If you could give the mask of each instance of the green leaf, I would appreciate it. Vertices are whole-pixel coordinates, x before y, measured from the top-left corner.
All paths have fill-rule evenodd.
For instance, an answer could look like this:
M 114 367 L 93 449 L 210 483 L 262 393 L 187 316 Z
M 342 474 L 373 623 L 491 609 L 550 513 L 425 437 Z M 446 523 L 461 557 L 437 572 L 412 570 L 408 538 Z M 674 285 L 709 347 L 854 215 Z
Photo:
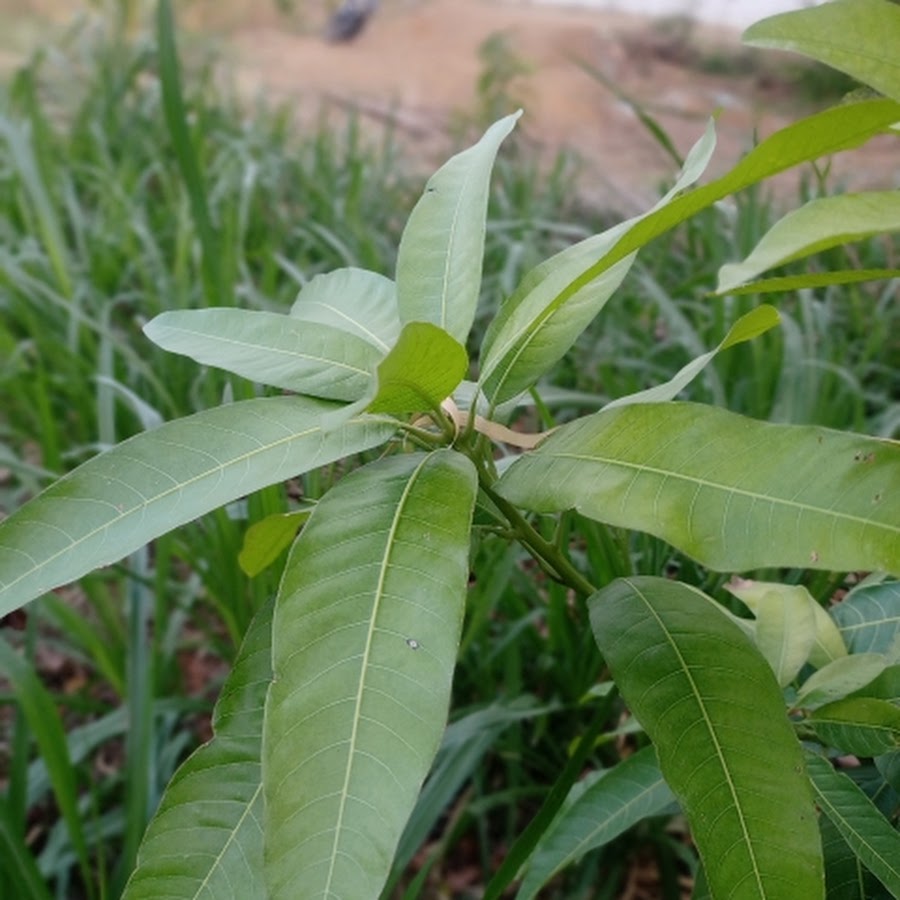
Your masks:
M 876 678 L 860 689 L 852 694 L 852 696 L 862 696 L 874 698 L 886 701 L 900 707 L 900 665 L 888 665 Z
M 572 508 L 599 521 L 656 534 L 713 569 L 734 571 L 769 566 L 817 567 L 839 571 L 862 569 L 900 572 L 900 505 L 893 501 L 900 491 L 900 444 L 813 427 L 778 425 L 756 421 L 716 408 L 686 403 L 631 405 L 591 415 L 560 428 L 510 466 L 497 483 L 497 491 L 509 501 L 536 512 L 557 512 Z
M 859 860 L 828 817 L 823 815 L 819 821 L 822 838 L 827 894 L 827 900 L 868 900 L 871 894 L 872 877 L 862 865 Z
M 398 318 L 396 285 L 391 279 L 371 271 L 350 267 L 318 275 L 303 287 L 289 314 L 292 318 L 331 326 L 367 340 L 385 354 L 395 342 L 400 332 L 400 323 Z
M 900 581 L 892 581 L 857 588 L 832 609 L 832 614 L 845 641 L 852 652 L 866 652 L 887 653 L 894 647 L 900 633 Z
M 608 253 L 641 216 L 627 221 L 562 251 L 526 274 L 514 292 L 504 301 L 485 334 L 481 352 L 481 373 L 479 385 L 493 408 L 511 399 L 532 385 L 564 355 L 584 329 L 599 313 L 627 274 L 635 258 L 633 254 L 605 272 L 571 290 L 570 285 L 598 259 Z M 653 209 L 661 207 L 698 179 L 707 166 L 715 145 L 715 132 L 711 122 L 704 135 L 693 147 L 674 186 Z
M 716 609 L 714 602 L 692 587 L 665 579 L 642 577 L 617 580 L 588 599 L 593 633 L 625 700 L 655 743 L 661 771 L 686 813 L 707 875 L 712 896 L 744 900 L 813 900 L 824 896 L 824 880 L 818 831 L 801 751 L 786 715 L 782 694 L 768 665 L 738 627 Z
M 490 174 L 501 142 L 512 130 L 521 112 L 502 118 L 492 125 L 478 143 L 453 157 L 430 178 L 404 229 L 398 253 L 397 280 L 399 316 L 402 323 L 431 322 L 449 333 L 460 343 L 464 344 L 472 324 L 480 292 Z
M 900 231 L 900 191 L 886 191 L 842 195 L 816 199 L 789 213 L 777 222 L 764 236 L 744 262 L 722 266 L 719 272 L 717 293 L 727 293 L 767 270 L 830 248 L 876 235 Z
M 761 142 L 724 176 L 710 183 L 675 198 L 633 224 L 604 256 L 571 281 L 565 289 L 566 296 L 571 296 L 600 275 L 654 239 L 722 198 L 804 162 L 856 147 L 900 121 L 900 104 L 891 100 L 879 99 L 841 105 L 795 122 Z
M 266 811 L 266 877 L 273 898 L 376 898 L 388 875 L 395 849 L 439 744 L 444 727 L 463 613 L 468 572 L 469 533 L 477 483 L 474 467 L 463 455 L 448 450 L 387 458 L 348 475 L 320 501 L 289 557 L 276 605 L 273 652 L 275 676 L 267 699 L 263 759 Z
M 873 757 L 900 748 L 900 710 L 892 704 L 883 700 L 862 697 L 835 701 L 825 705 L 811 713 L 807 721 L 819 738 L 829 745 L 843 752 L 865 757 Z
M 732 326 L 717 347 L 699 356 L 688 363 L 671 379 L 664 383 L 636 393 L 618 398 L 605 406 L 605 410 L 635 403 L 662 402 L 674 399 L 706 366 L 718 353 L 735 345 L 752 339 L 764 333 L 777 325 L 780 320 L 777 310 L 771 306 L 763 304 L 740 317 Z
M 148 900 L 211 897 L 221 900 L 266 900 L 263 872 L 263 801 L 260 757 L 265 696 L 272 676 L 271 656 L 273 601 L 268 602 L 254 617 L 213 713 L 213 738 L 189 757 L 173 776 L 140 846 L 137 863 L 122 900 Z
M 242 548 L 238 556 L 238 561 L 241 568 L 248 576 L 253 577 L 275 562 L 281 553 L 289 547 L 296 537 L 298 531 L 309 517 L 312 510 L 306 509 L 293 512 L 270 515 L 250 526 L 245 533 Z
M 747 285 L 731 289 L 727 292 L 733 296 L 752 294 L 779 293 L 793 292 L 805 288 L 815 288 L 827 286 L 858 283 L 876 280 L 887 280 L 900 277 L 900 269 L 854 269 L 850 270 L 831 270 L 823 272 L 811 272 L 788 276 L 774 277 L 752 282 Z
M 794 51 L 806 55 L 842 72 L 900 102 L 900 60 L 896 51 L 900 43 L 900 8 L 886 0 L 838 0 L 809 9 L 790 12 L 768 18 L 754 24 L 742 36 L 744 42 L 755 46 Z
M 875 653 L 856 653 L 837 659 L 818 670 L 805 681 L 799 690 L 795 702 L 798 707 L 812 708 L 841 699 L 869 684 L 885 670 L 887 663 L 883 655 Z
M 815 754 L 806 753 L 806 765 L 819 806 L 836 827 L 842 837 L 861 861 L 895 897 L 900 896 L 900 836 L 869 799 L 845 774 L 837 772 L 827 760 Z
M 144 327 L 145 334 L 158 345 L 167 350 L 188 356 L 202 364 L 218 367 L 257 382 L 325 399 L 350 401 L 359 399 L 369 387 L 375 367 L 383 354 L 369 341 L 330 325 L 308 322 L 276 313 L 236 309 L 211 308 L 165 312 L 157 316 Z
M 35 861 L 32 849 L 26 843 L 24 836 L 10 814 L 6 796 L 0 798 L 0 861 L 0 873 L 5 885 L 15 891 L 13 896 L 18 900 L 53 900 L 49 891 Z
M 367 418 L 347 422 L 341 429 L 324 434 L 320 419 L 336 405 L 302 397 L 278 397 L 249 400 L 205 411 L 140 434 L 83 464 L 0 523 L 0 616 L 52 588 L 78 578 L 96 568 L 118 560 L 158 536 L 232 500 L 340 458 L 377 446 L 392 436 L 395 424 Z
M 835 622 L 803 585 L 791 585 L 734 578 L 724 587 L 743 602 L 755 615 L 759 622 L 761 605 L 765 607 L 764 618 L 783 615 L 787 621 L 806 622 L 806 617 L 801 608 L 805 606 L 812 618 L 812 643 L 807 656 L 802 660 L 801 665 L 808 660 L 814 667 L 821 667 L 833 660 L 847 655 L 847 649 Z M 786 606 L 784 613 L 779 613 L 778 604 Z M 785 635 L 784 640 L 791 642 L 792 636 Z M 785 622 L 788 628 L 795 627 Z M 770 658 L 763 649 L 763 654 Z
M 0 676 L 8 685 L 27 722 L 29 730 L 39 749 L 52 785 L 54 797 L 66 827 L 81 873 L 87 884 L 91 884 L 91 866 L 83 824 L 83 817 L 79 809 L 79 795 L 76 774 L 70 755 L 64 727 L 55 700 L 41 682 L 34 670 L 16 650 L 0 634 Z
M 592 849 L 605 845 L 644 818 L 659 814 L 674 801 L 674 796 L 662 776 L 653 747 L 647 747 L 630 756 L 588 783 L 575 786 L 566 804 L 545 832 L 533 854 L 516 900 L 532 900 L 552 876 Z

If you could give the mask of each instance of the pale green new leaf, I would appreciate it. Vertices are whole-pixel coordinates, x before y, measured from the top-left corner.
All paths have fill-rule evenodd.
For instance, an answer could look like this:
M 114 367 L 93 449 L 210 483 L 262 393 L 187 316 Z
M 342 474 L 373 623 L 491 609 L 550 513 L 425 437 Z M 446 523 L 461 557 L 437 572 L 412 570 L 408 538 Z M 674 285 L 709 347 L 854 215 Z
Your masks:
M 387 458 L 348 475 L 321 500 L 291 552 L 279 593 L 273 633 L 274 679 L 267 699 L 263 757 L 266 812 L 266 878 L 272 900 L 377 898 L 390 871 L 394 852 L 443 734 L 464 608 L 471 520 L 477 485 L 475 468 L 463 455 L 446 450 Z
M 836 285 L 851 284 L 877 280 L 887 280 L 900 277 L 900 269 L 880 269 L 830 270 L 767 278 L 752 282 L 750 284 L 730 289 L 727 293 L 733 296 L 750 294 L 783 293 L 791 292 L 806 288 L 815 288 Z
M 777 604 L 783 604 L 787 609 L 783 614 L 786 618 L 798 623 L 807 621 L 802 607 L 806 607 L 812 619 L 812 643 L 801 664 L 806 661 L 818 668 L 837 658 L 847 655 L 847 649 L 835 622 L 803 585 L 791 585 L 734 578 L 724 587 L 737 597 L 760 619 L 760 607 L 765 604 L 770 614 L 778 615 Z M 787 635 L 786 640 L 792 639 Z
M 512 130 L 521 111 L 495 122 L 477 144 L 451 158 L 429 180 L 404 229 L 398 253 L 396 280 L 400 321 L 404 324 L 412 322 L 432 322 L 464 344 L 472 324 L 480 292 L 490 175 L 500 144 Z
M 163 312 L 144 326 L 145 335 L 164 349 L 188 356 L 200 363 L 221 368 L 257 382 L 325 399 L 349 401 L 360 399 L 370 385 L 374 370 L 383 353 L 367 340 L 327 324 L 304 322 L 292 317 L 269 312 L 223 308 Z
M 136 865 L 122 900 L 266 900 L 263 872 L 263 808 L 261 752 L 264 701 L 272 673 L 271 657 L 273 602 L 269 602 L 255 615 L 214 709 L 212 724 L 215 737 L 193 754 L 174 774 L 141 844 Z
M 832 609 L 832 614 L 845 641 L 853 653 L 865 652 L 888 653 L 895 645 L 900 634 L 900 581 L 890 581 L 879 584 L 863 586 L 856 589 Z
M 789 12 L 764 19 L 751 26 L 742 37 L 744 42 L 752 45 L 798 52 L 844 72 L 900 102 L 900 56 L 896 50 L 900 45 L 900 8 L 887 0 L 837 0 L 808 9 Z
M 874 653 L 855 653 L 834 660 L 811 675 L 803 684 L 799 690 L 795 702 L 796 706 L 811 709 L 843 698 L 852 693 L 865 687 L 885 671 L 888 663 L 882 654 Z
M 674 399 L 685 387 L 699 375 L 706 366 L 718 353 L 735 345 L 752 339 L 775 327 L 780 321 L 778 313 L 773 306 L 762 304 L 740 317 L 732 326 L 717 347 L 688 362 L 673 378 L 666 382 L 636 393 L 618 398 L 604 406 L 605 410 L 636 403 L 663 402 Z
M 275 562 L 281 553 L 288 548 L 295 538 L 298 532 L 311 513 L 310 508 L 286 513 L 279 513 L 268 516 L 250 526 L 245 533 L 241 550 L 238 556 L 238 563 L 247 576 L 253 577 Z
M 398 315 L 396 286 L 392 280 L 375 272 L 349 267 L 318 275 L 303 287 L 290 311 L 290 317 L 305 321 L 329 325 L 364 339 L 379 349 L 382 355 L 386 354 L 396 341 L 401 327 Z
M 884 817 L 878 809 L 847 775 L 834 770 L 829 761 L 816 754 L 806 753 L 806 766 L 819 806 L 836 827 L 842 837 L 862 862 L 896 898 L 900 895 L 900 835 Z
M 481 351 L 481 372 L 479 386 L 493 409 L 529 387 L 564 355 L 584 329 L 599 313 L 627 274 L 635 258 L 634 253 L 598 276 L 571 289 L 574 280 L 612 249 L 640 217 L 636 217 L 562 251 L 526 274 L 513 293 L 504 301 L 486 332 Z M 674 186 L 653 208 L 663 207 L 700 177 L 708 163 L 715 145 L 715 131 L 711 121 L 705 133 L 692 149 Z
M 845 753 L 866 757 L 874 757 L 900 748 L 900 709 L 887 701 L 865 697 L 856 697 L 827 704 L 812 712 L 806 721 L 825 743 Z
M 892 100 L 878 99 L 846 104 L 826 110 L 787 126 L 761 142 L 731 170 L 719 179 L 680 196 L 634 223 L 609 252 L 570 283 L 565 290 L 569 297 L 616 264 L 654 239 L 722 198 L 804 162 L 856 147 L 900 121 L 900 104 Z
M 355 419 L 334 432 L 324 433 L 320 420 L 335 404 L 303 397 L 276 397 L 244 401 L 201 412 L 138 435 L 83 464 L 0 523 L 0 616 L 50 589 L 76 579 L 98 567 L 114 562 L 156 537 L 226 503 L 271 484 L 385 442 L 396 431 L 394 423 L 373 418 Z
M 581 788 L 576 799 L 566 804 L 541 837 L 530 859 L 527 871 L 517 895 L 517 900 L 532 900 L 551 877 L 589 851 L 606 844 L 644 818 L 659 814 L 674 801 L 674 796 L 662 776 L 653 747 L 647 747 L 628 757 L 585 787 L 578 785 L 572 791 Z
M 496 489 L 510 502 L 537 512 L 557 512 L 572 508 L 599 521 L 656 534 L 711 568 L 734 571 L 769 566 L 819 567 L 839 571 L 862 569 L 900 572 L 900 444 L 816 427 L 777 425 L 746 418 L 720 409 L 690 403 L 636 404 L 598 413 L 563 426 L 511 465 L 500 479 Z
M 601 651 L 626 701 L 655 744 L 662 773 L 686 814 L 707 875 L 711 896 L 734 900 L 813 900 L 824 897 L 824 882 L 818 829 L 800 747 L 785 713 L 783 695 L 767 663 L 741 631 L 695 588 L 666 579 L 642 577 L 617 580 L 589 598 L 591 625 Z
M 724 265 L 719 271 L 717 293 L 727 293 L 751 280 L 767 270 L 830 248 L 876 235 L 900 230 L 900 191 L 885 191 L 841 195 L 816 199 L 785 215 L 767 232 L 743 262 Z

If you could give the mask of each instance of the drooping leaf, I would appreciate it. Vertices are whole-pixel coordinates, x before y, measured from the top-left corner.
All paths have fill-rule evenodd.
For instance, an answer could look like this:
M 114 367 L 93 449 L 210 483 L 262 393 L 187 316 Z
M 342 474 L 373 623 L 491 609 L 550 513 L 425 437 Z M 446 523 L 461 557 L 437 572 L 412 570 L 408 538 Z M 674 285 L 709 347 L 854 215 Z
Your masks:
M 319 421 L 325 413 L 336 408 L 334 404 L 302 397 L 278 397 L 243 401 L 199 413 L 136 436 L 83 464 L 0 523 L 0 616 L 52 588 L 78 578 L 97 567 L 113 562 L 158 536 L 238 497 L 386 441 L 395 432 L 393 423 L 372 418 L 354 420 L 327 434 Z
M 848 647 L 855 653 L 866 652 L 887 653 L 894 647 L 900 633 L 900 581 L 890 581 L 875 585 L 861 586 L 853 591 L 841 602 L 832 609 L 832 614 Z
M 792 51 L 803 54 L 844 72 L 861 82 L 900 102 L 900 63 L 897 52 L 900 41 L 900 8 L 887 0 L 838 0 L 811 8 L 784 13 L 761 20 L 745 31 L 741 40 L 751 45 Z
M 238 561 L 242 571 L 250 577 L 254 577 L 274 562 L 284 550 L 288 548 L 295 538 L 299 529 L 311 514 L 311 508 L 287 513 L 273 514 L 251 525 L 245 533 L 241 551 L 238 556 Z
M 844 571 L 862 569 L 900 572 L 900 444 L 815 427 L 778 425 L 756 421 L 716 408 L 687 403 L 631 405 L 591 415 L 557 429 L 533 451 L 525 453 L 501 476 L 496 489 L 509 501 L 537 512 L 555 512 L 574 508 L 585 515 L 613 525 L 642 530 L 661 537 L 711 568 L 734 571 L 767 566 L 802 566 Z
M 162 312 L 144 327 L 145 334 L 158 345 L 167 350 L 188 356 L 200 363 L 221 368 L 257 382 L 325 399 L 351 401 L 359 399 L 369 387 L 376 366 L 383 353 L 366 339 L 329 325 L 305 321 L 275 313 L 239 309 L 210 308 Z
M 515 290 L 503 303 L 487 331 L 482 345 L 480 387 L 492 408 L 499 406 L 532 385 L 564 355 L 584 329 L 599 313 L 627 274 L 634 260 L 633 254 L 603 273 L 571 290 L 570 285 L 598 259 L 610 251 L 640 217 L 627 221 L 564 250 L 527 273 Z M 674 186 L 653 209 L 661 208 L 698 179 L 707 166 L 715 145 L 715 132 L 711 121 L 705 133 L 692 149 Z
M 834 621 L 803 585 L 792 585 L 735 578 L 724 587 L 740 599 L 760 620 L 760 607 L 764 597 L 772 597 L 767 602 L 767 615 L 778 615 L 777 604 L 783 604 L 787 609 L 784 614 L 787 619 L 803 621 L 805 617 L 801 608 L 806 605 L 812 618 L 813 641 L 807 656 L 803 659 L 818 669 L 833 660 L 847 655 L 846 646 Z M 790 642 L 790 636 L 784 638 Z
M 746 259 L 740 263 L 727 264 L 719 270 L 717 293 L 723 294 L 750 281 L 767 270 L 830 248 L 876 235 L 900 230 L 900 194 L 896 191 L 882 191 L 840 195 L 816 199 L 785 215 L 766 233 Z
M 264 698 L 272 675 L 271 652 L 274 601 L 269 602 L 255 615 L 213 712 L 213 738 L 192 754 L 173 776 L 140 846 L 136 868 L 130 878 L 122 900 L 193 900 L 207 896 L 222 900 L 266 900 L 263 872 L 263 806 L 261 760 Z
M 461 344 L 465 343 L 474 318 L 480 291 L 490 174 L 501 142 L 512 130 L 521 112 L 502 118 L 492 125 L 478 143 L 453 157 L 430 178 L 404 229 L 398 253 L 397 284 L 400 323 L 430 322 L 447 332 Z
M 780 320 L 778 313 L 774 307 L 762 304 L 739 318 L 716 348 L 701 355 L 687 363 L 673 378 L 666 382 L 636 393 L 621 397 L 607 404 L 605 410 L 635 403 L 662 402 L 674 399 L 706 366 L 718 353 L 730 347 L 754 338 L 776 326 Z
M 642 577 L 617 580 L 589 598 L 589 611 L 594 635 L 625 700 L 655 744 L 662 773 L 684 808 L 703 863 L 712 896 L 759 900 L 788 900 L 824 898 L 824 880 L 818 829 L 800 748 L 786 715 L 782 694 L 770 668 L 741 630 L 717 610 L 712 601 L 690 586 L 660 578 Z
M 749 284 L 733 288 L 726 292 L 734 296 L 750 294 L 787 293 L 806 288 L 815 288 L 836 285 L 852 284 L 878 280 L 888 280 L 900 277 L 900 269 L 888 268 L 860 269 L 842 270 L 838 269 L 767 278 L 754 281 Z
M 818 736 L 829 745 L 843 752 L 865 757 L 874 757 L 900 748 L 900 709 L 885 700 L 861 697 L 835 701 L 814 710 L 806 720 Z
M 532 856 L 516 900 L 530 900 L 537 896 L 542 886 L 555 874 L 590 850 L 604 845 L 644 818 L 658 814 L 674 801 L 674 796 L 662 776 L 653 747 L 647 747 L 630 756 L 578 791 L 577 798 L 566 804 L 545 832 Z
M 861 861 L 895 897 L 900 896 L 900 836 L 872 802 L 845 774 L 837 772 L 827 760 L 816 754 L 806 753 L 806 765 L 818 804 L 835 826 L 842 837 Z
M 470 461 L 453 451 L 397 456 L 366 466 L 346 477 L 321 500 L 291 552 L 280 589 L 273 633 L 274 679 L 267 699 L 263 757 L 266 810 L 266 876 L 271 898 L 376 898 L 388 875 L 395 848 L 439 744 L 444 727 L 462 619 L 468 571 L 469 532 L 476 489 L 476 473 Z
M 318 275 L 303 287 L 290 312 L 291 318 L 332 326 L 368 341 L 384 355 L 391 349 L 401 330 L 397 308 L 396 286 L 392 280 L 377 273 L 357 268 L 349 267 Z
M 795 701 L 797 706 L 811 709 L 841 699 L 869 684 L 885 670 L 887 664 L 884 656 L 876 653 L 856 653 L 834 660 L 811 675 L 800 688 Z

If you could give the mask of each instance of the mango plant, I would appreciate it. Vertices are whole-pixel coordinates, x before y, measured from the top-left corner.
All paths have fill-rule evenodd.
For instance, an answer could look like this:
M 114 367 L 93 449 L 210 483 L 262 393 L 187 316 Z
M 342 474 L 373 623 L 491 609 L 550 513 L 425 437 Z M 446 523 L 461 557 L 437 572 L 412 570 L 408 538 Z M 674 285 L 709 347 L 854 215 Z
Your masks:
M 261 565 L 291 544 L 277 598 L 258 612 L 216 706 L 213 737 L 174 776 L 144 839 L 125 897 L 378 898 L 390 876 L 397 848 L 443 737 L 464 612 L 472 530 L 489 530 L 522 544 L 542 574 L 567 586 L 583 602 L 612 679 L 653 744 L 575 786 L 586 750 L 579 748 L 553 795 L 486 889 L 492 898 L 521 878 L 520 897 L 533 897 L 556 871 L 643 819 L 681 805 L 701 860 L 694 897 L 807 899 L 869 896 L 871 879 L 900 897 L 900 837 L 895 829 L 900 766 L 900 581 L 900 551 L 900 444 L 816 427 L 766 423 L 677 398 L 712 357 L 777 325 L 776 309 L 762 304 L 736 322 L 718 345 L 663 383 L 542 434 L 517 431 L 516 413 L 612 297 L 644 245 L 708 206 L 789 167 L 860 145 L 900 123 L 900 81 L 892 49 L 900 44 L 900 8 L 882 0 L 841 0 L 821 8 L 764 21 L 748 33 L 758 43 L 802 49 L 865 79 L 885 95 L 854 100 L 803 119 L 766 138 L 726 175 L 696 188 L 715 147 L 712 123 L 692 149 L 674 186 L 652 210 L 563 250 L 528 273 L 501 305 L 474 360 L 465 349 L 479 301 L 489 179 L 494 160 L 519 115 L 502 118 L 473 146 L 450 159 L 428 182 L 402 234 L 395 279 L 351 267 L 314 278 L 286 315 L 229 308 L 167 312 L 147 323 L 146 335 L 162 347 L 281 391 L 203 411 L 143 433 L 79 466 L 0 524 L 0 615 L 134 551 L 156 537 L 255 490 L 343 460 L 344 477 L 310 511 L 264 524 L 244 548 L 247 566 Z M 599 522 L 656 535 L 712 570 L 729 573 L 789 567 L 876 573 L 833 611 L 801 587 L 736 578 L 730 588 L 745 612 L 739 616 L 694 587 L 663 577 L 631 577 L 601 585 L 569 551 L 561 522 L 571 509 Z M 830 271 L 753 281 L 765 271 L 838 244 L 899 227 L 896 191 L 815 200 L 776 225 L 747 259 L 720 272 L 720 292 L 761 292 L 900 275 L 900 271 Z

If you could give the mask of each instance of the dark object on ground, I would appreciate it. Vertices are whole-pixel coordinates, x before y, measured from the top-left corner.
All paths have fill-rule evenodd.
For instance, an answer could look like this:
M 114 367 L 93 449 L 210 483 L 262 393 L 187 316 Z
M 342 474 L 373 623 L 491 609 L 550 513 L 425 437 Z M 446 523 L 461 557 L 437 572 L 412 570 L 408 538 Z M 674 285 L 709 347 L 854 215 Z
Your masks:
M 326 31 L 326 37 L 333 42 L 345 42 L 350 41 L 357 37 L 364 27 L 377 6 L 377 0 L 345 0 L 341 7 L 334 13 L 329 21 Z

